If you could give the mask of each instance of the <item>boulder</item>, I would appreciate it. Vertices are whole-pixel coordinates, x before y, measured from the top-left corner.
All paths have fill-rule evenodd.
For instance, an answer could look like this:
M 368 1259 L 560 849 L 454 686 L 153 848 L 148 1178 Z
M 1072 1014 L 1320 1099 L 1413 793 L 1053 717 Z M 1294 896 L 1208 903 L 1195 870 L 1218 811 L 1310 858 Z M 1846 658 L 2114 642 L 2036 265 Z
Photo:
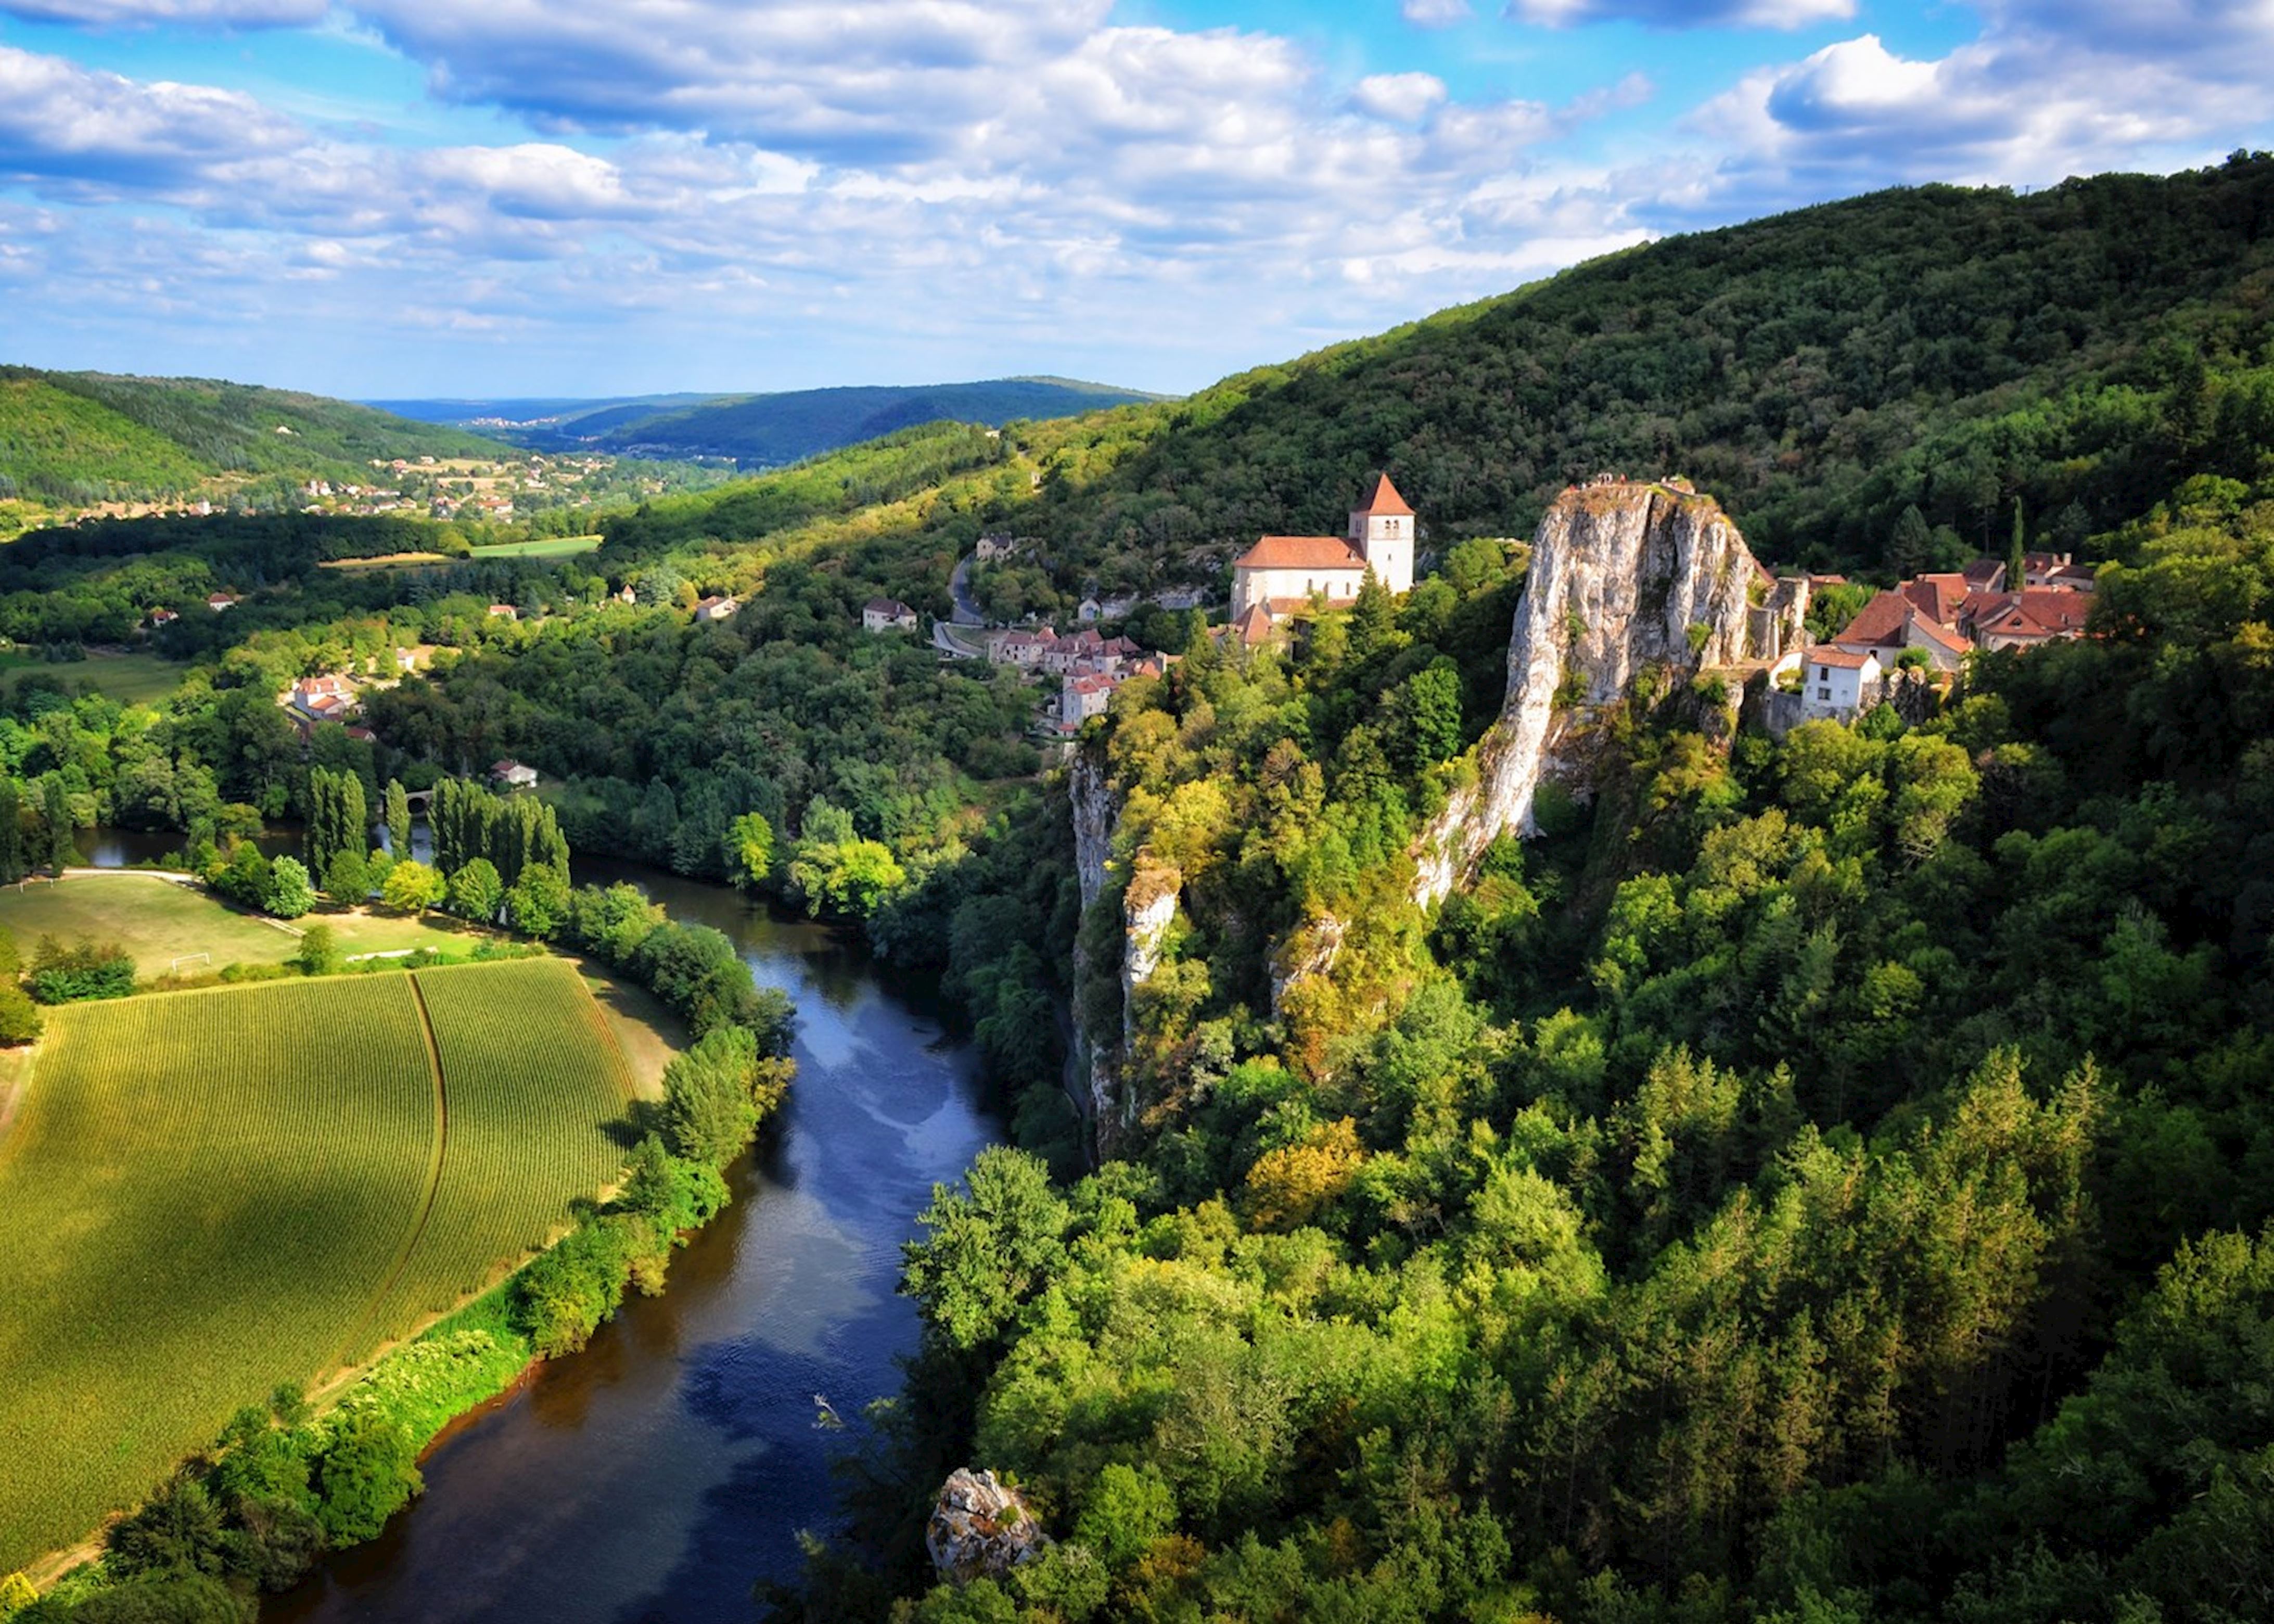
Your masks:
M 1000 1483 L 990 1470 L 975 1472 L 966 1467 L 952 1473 L 943 1485 L 927 1528 L 926 1546 L 939 1576 L 962 1583 L 981 1577 L 998 1577 L 1037 1554 L 1050 1543 L 1019 1492 Z

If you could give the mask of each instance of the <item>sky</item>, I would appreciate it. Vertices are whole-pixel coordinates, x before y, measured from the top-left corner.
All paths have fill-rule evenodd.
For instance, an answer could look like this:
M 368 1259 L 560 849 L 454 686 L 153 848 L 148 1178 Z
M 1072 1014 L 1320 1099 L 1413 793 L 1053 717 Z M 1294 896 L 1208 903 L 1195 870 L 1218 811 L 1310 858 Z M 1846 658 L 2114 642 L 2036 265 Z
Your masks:
M 359 398 L 753 390 L 1056 373 L 1171 393 L 1478 298 L 1638 242 L 1901 184 L 2038 185 L 2112 169 L 2172 171 L 2274 142 L 2274 0 L 0 0 L 0 362 L 237 379 Z

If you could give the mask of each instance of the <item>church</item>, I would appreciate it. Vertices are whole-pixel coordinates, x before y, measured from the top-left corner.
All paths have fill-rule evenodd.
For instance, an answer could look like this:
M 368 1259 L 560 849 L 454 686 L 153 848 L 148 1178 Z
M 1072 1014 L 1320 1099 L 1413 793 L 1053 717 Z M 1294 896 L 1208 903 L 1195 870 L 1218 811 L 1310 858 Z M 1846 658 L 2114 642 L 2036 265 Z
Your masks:
M 1394 595 L 1407 592 L 1412 584 L 1416 517 L 1386 474 L 1377 475 L 1358 507 L 1350 512 L 1347 538 L 1265 536 L 1235 561 L 1230 618 L 1241 627 L 1252 617 L 1261 622 L 1276 622 L 1306 609 L 1315 595 L 1333 607 L 1354 601 L 1369 568 Z

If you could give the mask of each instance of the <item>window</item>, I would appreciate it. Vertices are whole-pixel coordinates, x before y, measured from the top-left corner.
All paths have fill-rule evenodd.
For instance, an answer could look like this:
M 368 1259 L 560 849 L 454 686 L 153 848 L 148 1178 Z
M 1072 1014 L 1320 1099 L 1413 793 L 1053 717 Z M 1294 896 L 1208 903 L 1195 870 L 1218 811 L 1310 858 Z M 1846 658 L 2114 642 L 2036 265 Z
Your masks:
M 1818 682 L 1828 681 L 1829 677 L 1828 668 L 1818 666 Z
M 1826 687 L 1819 687 L 1818 694 L 1818 701 L 1828 703 L 1832 697 L 1830 688 Z

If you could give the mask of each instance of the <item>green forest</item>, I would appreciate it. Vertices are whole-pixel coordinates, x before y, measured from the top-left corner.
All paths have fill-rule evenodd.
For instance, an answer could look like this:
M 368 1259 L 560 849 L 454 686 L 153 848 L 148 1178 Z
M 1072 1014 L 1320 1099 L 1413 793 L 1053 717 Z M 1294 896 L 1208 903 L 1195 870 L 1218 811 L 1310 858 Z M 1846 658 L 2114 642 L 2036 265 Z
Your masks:
M 1938 187 L 1886 193 L 1631 250 L 1510 295 L 1165 402 L 986 432 L 935 425 L 613 518 L 595 553 L 347 575 L 323 563 L 395 550 L 361 528 L 89 530 L 0 560 L 0 630 L 68 650 L 94 623 L 215 582 L 245 598 L 154 640 L 188 664 L 183 690 L 153 711 L 79 695 L 64 663 L 11 691 L 0 756 L 38 822 L 308 811 L 311 765 L 418 784 L 510 755 L 538 768 L 568 843 L 727 881 L 857 925 L 887 961 L 937 974 L 1003 1095 L 1014 1140 L 937 1192 L 906 1265 L 926 1331 L 906 1388 L 844 1465 L 854 1523 L 775 1610 L 814 1620 L 1489 1620 L 1510 1624 L 1886 1624 L 1931 1620 L 2228 1624 L 2274 1615 L 2274 158 L 2242 154 L 2211 170 L 2074 181 L 2029 196 Z M 1976 659 L 1933 715 L 1736 732 L 1713 694 L 1646 673 L 1595 725 L 1593 793 L 1543 793 L 1538 838 L 1494 846 L 1475 883 L 1428 912 L 1409 902 L 1412 837 L 1466 777 L 1499 705 L 1530 532 L 1555 491 L 1600 469 L 1685 475 L 1721 502 L 1762 560 L 1880 581 L 2023 540 L 2100 568 L 2090 636 Z M 1078 747 L 1120 808 L 1104 893 L 1082 908 L 1067 784 L 1023 737 L 1034 691 L 859 625 L 871 595 L 946 613 L 948 570 L 983 531 L 1032 539 L 1031 604 L 1060 616 L 1084 593 L 1210 584 L 1257 532 L 1332 529 L 1369 470 L 1388 469 L 1423 519 L 1425 578 L 1402 600 L 1371 590 L 1286 649 L 1222 650 L 1186 618 L 1146 611 L 1139 629 L 1181 663 L 1124 688 Z M 938 1583 L 921 1537 L 943 1477 L 968 1464 L 1013 1483 L 1050 1544 L 1002 1577 Z M 282 680 L 417 640 L 439 650 L 427 674 L 371 696 L 372 742 L 322 729 L 304 754 L 273 703 Z M 1101 1137 L 1068 1101 L 1065 1017 L 1118 1042 L 1126 1126 Z M 1154 973 L 1124 992 L 1123 907 L 1177 892 Z M 1324 920 L 1342 928 L 1329 969 L 1297 975 Z M 731 620 L 693 623 L 697 594 L 742 596 Z
M 271 481 L 284 492 L 309 478 L 369 478 L 371 458 L 496 456 L 496 444 L 460 430 L 420 423 L 325 397 L 215 380 L 136 378 L 0 366 L 0 500 L 69 506 L 108 500 L 173 500 L 215 492 L 225 475 L 247 482 Z

